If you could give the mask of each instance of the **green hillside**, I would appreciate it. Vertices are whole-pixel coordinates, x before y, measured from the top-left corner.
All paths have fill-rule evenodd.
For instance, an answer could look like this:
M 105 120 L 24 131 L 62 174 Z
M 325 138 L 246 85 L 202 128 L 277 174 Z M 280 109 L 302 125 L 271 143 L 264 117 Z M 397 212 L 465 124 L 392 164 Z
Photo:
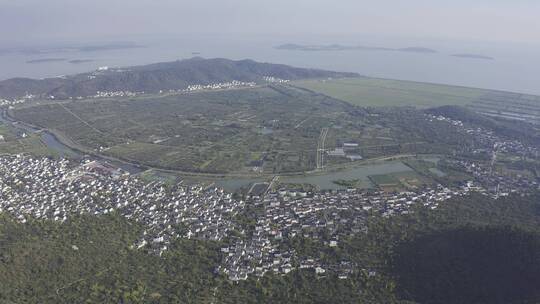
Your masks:
M 441 304 L 480 303 L 498 304 L 537 303 L 540 293 L 536 287 L 540 282 L 539 246 L 540 242 L 540 208 L 538 196 L 526 197 L 517 196 L 494 201 L 481 195 L 457 199 L 438 210 L 417 209 L 413 214 L 388 218 L 373 218 L 366 232 L 342 241 L 337 248 L 328 248 L 317 241 L 298 237 L 283 245 L 295 249 L 300 255 L 315 256 L 328 261 L 351 260 L 359 271 L 344 281 L 332 275 L 317 275 L 312 271 L 294 271 L 284 276 L 270 275 L 233 284 L 215 271 L 221 256 L 221 242 L 181 240 L 172 243 L 168 251 L 160 257 L 130 247 L 141 231 L 141 227 L 115 215 L 96 217 L 77 217 L 62 223 L 35 220 L 21 225 L 5 215 L 0 218 L 0 303 L 410 303 L 437 303 Z

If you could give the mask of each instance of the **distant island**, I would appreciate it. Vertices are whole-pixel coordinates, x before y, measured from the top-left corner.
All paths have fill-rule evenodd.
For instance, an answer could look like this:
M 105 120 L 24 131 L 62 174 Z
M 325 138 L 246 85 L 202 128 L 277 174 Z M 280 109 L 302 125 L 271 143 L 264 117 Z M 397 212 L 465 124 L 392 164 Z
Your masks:
M 63 62 L 67 61 L 68 63 L 75 64 L 79 64 L 92 62 L 95 60 L 87 59 L 77 59 L 69 60 L 65 58 L 41 58 L 43 59 L 38 59 L 30 60 L 26 61 L 26 63 L 31 64 L 47 63 L 58 62 Z
M 273 47 L 278 50 L 299 51 L 309 51 L 313 52 L 322 51 L 349 51 L 353 50 L 366 51 L 380 51 L 401 52 L 414 53 L 431 54 L 438 53 L 438 51 L 430 48 L 422 47 L 389 48 L 385 47 L 357 46 L 352 46 L 336 44 L 322 45 L 305 45 L 288 43 Z M 464 58 L 486 60 L 495 60 L 495 58 L 489 56 L 477 54 L 461 53 L 450 55 L 454 57 Z
M 437 53 L 437 51 L 432 49 L 421 47 L 407 47 L 409 48 L 404 48 L 396 49 L 396 51 L 406 52 L 423 53 Z
M 282 50 L 310 51 L 340 51 L 355 50 L 378 51 L 395 51 L 400 52 L 423 53 L 438 53 L 436 50 L 428 48 L 422 47 L 390 48 L 382 47 L 360 46 L 348 46 L 336 44 L 326 45 L 310 45 L 288 44 L 284 44 L 275 47 L 275 49 Z
M 450 56 L 456 57 L 473 59 L 490 60 L 495 60 L 495 58 L 483 55 L 475 54 L 454 54 Z
M 72 49 L 77 51 L 84 52 L 106 51 L 111 50 L 133 49 L 136 48 L 143 48 L 144 46 L 135 43 L 127 42 L 117 42 L 119 43 L 114 43 L 98 45 L 84 45 L 86 46 L 73 47 Z
M 68 62 L 72 64 L 78 64 L 94 62 L 94 60 L 88 59 L 77 59 L 73 60 L 69 60 Z
M 96 44 L 68 45 L 47 46 L 23 47 L 4 48 L 0 49 L 0 55 L 14 54 L 31 55 L 56 54 L 60 53 L 81 52 L 92 52 L 105 51 L 118 50 L 139 48 L 143 48 L 146 46 L 130 42 L 110 42 L 112 43 Z
M 26 61 L 26 63 L 33 64 L 43 63 L 54 62 L 59 62 L 66 61 L 66 59 L 64 58 L 41 58 L 43 59 L 38 59 L 30 60 Z

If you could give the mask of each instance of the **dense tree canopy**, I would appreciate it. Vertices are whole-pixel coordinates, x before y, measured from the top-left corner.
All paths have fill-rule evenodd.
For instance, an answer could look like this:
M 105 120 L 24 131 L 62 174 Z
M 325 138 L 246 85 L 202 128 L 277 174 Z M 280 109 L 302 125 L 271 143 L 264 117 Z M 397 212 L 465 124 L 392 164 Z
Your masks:
M 221 243 L 195 240 L 176 240 L 161 257 L 130 247 L 141 233 L 141 227 L 115 215 L 96 217 L 76 217 L 63 223 L 32 221 L 22 224 L 5 215 L 0 217 L 0 301 L 4 303 L 305 303 L 412 303 L 498 303 L 533 303 L 539 297 L 538 288 L 540 281 L 540 204 L 537 196 L 525 197 L 515 196 L 495 201 L 485 196 L 475 195 L 470 197 L 453 199 L 439 210 L 416 209 L 412 214 L 388 218 L 372 217 L 367 224 L 367 232 L 341 241 L 339 247 L 331 248 L 324 245 L 324 236 L 319 240 L 296 238 L 284 243 L 297 251 L 300 255 L 311 256 L 331 262 L 346 260 L 355 264 L 356 272 L 344 281 L 331 274 L 317 275 L 311 270 L 298 270 L 282 276 L 268 274 L 262 278 L 253 277 L 235 284 L 216 271 L 221 259 Z

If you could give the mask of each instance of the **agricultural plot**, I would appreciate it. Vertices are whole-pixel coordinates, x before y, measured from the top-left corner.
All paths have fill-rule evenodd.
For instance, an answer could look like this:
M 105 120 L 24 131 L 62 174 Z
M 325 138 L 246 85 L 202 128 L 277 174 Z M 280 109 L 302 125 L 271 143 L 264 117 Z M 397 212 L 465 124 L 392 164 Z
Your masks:
M 13 115 L 19 119 L 60 133 L 78 144 L 101 153 L 139 163 L 166 169 L 176 169 L 193 172 L 221 173 L 234 172 L 252 172 L 256 169 L 269 173 L 310 170 L 314 167 L 316 148 L 320 130 L 343 118 L 353 120 L 348 113 L 348 105 L 340 101 L 283 86 L 276 86 L 244 90 L 236 90 L 128 99 L 105 100 L 86 100 L 25 107 L 14 111 Z
M 479 89 L 433 84 L 406 81 L 366 78 L 352 78 L 325 80 L 315 80 L 295 81 L 294 85 L 300 87 L 346 101 L 352 104 L 367 107 L 400 106 L 414 106 L 420 108 L 426 108 L 447 105 L 466 105 L 470 103 L 491 91 Z
M 276 85 L 257 88 L 173 95 L 160 95 L 131 98 L 81 100 L 65 102 L 50 102 L 46 104 L 32 104 L 14 109 L 11 114 L 19 120 L 33 124 L 52 131 L 77 147 L 147 166 L 193 173 L 256 175 L 266 175 L 307 172 L 312 170 L 346 166 L 348 162 L 406 154 L 446 154 L 452 147 L 466 145 L 467 137 L 449 132 L 445 125 L 425 127 L 426 121 L 423 112 L 408 108 L 360 108 L 324 95 L 285 85 Z
M 459 171 L 445 165 L 446 161 L 443 159 L 441 160 L 437 159 L 434 161 L 430 161 L 419 159 L 409 159 L 403 162 L 409 167 L 413 169 L 415 173 L 423 179 L 428 180 L 434 181 L 438 183 L 445 184 L 459 183 L 473 178 L 461 171 Z
M 43 143 L 40 138 L 38 134 L 31 134 L 26 137 L 22 137 L 17 135 L 13 130 L 4 124 L 0 124 L 0 154 L 7 154 L 28 153 L 40 156 L 44 155 L 49 156 L 55 156 Z
M 525 121 L 537 124 L 540 124 L 540 96 L 537 96 L 506 92 L 491 92 L 476 99 L 473 103 L 469 105 L 469 108 L 483 114 L 495 117 Z
M 384 175 L 374 175 L 370 176 L 370 180 L 375 184 L 380 187 L 383 187 L 396 186 L 400 185 L 399 179 L 394 176 L 395 175 L 390 174 L 386 174 Z
M 293 85 L 335 98 L 346 101 L 352 104 L 367 107 L 413 106 L 419 108 L 428 108 L 446 105 L 456 105 L 465 106 L 477 112 L 494 117 L 526 121 L 540 125 L 540 96 L 508 92 L 445 85 L 404 81 L 369 78 L 350 78 L 326 80 L 310 80 L 296 81 Z
M 0 143 L 0 154 L 9 154 L 28 153 L 33 155 L 42 156 L 53 156 L 52 152 L 48 150 L 44 144 L 40 140 L 38 136 L 30 136 L 27 138 L 21 139 L 16 141 Z
M 374 175 L 369 176 L 371 182 L 379 188 L 385 191 L 397 191 L 414 190 L 420 187 L 429 186 L 434 184 L 434 180 L 431 179 L 425 176 L 422 176 L 417 173 L 413 171 L 405 171 L 403 172 L 397 172 L 388 174 Z
M 139 175 L 140 178 L 145 181 L 149 182 L 153 182 L 157 181 L 162 182 L 168 185 L 173 185 L 179 182 L 179 177 L 176 175 L 169 173 L 159 171 L 150 169 L 150 170 L 145 171 Z

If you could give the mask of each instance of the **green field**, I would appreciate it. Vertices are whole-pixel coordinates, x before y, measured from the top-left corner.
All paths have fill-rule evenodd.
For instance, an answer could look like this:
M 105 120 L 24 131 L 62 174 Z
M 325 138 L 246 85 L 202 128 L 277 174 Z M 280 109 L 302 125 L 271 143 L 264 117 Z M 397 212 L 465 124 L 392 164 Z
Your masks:
M 370 178 L 373 182 L 379 186 L 386 186 L 390 185 L 394 186 L 400 184 L 399 179 L 397 179 L 394 175 L 390 174 L 385 174 L 381 175 L 374 175 L 370 176 Z
M 339 99 L 343 100 L 355 105 L 376 107 L 379 106 L 415 106 L 421 108 L 426 108 L 444 105 L 467 105 L 478 99 L 482 96 L 490 92 L 489 90 L 478 89 L 444 85 L 433 84 L 405 81 L 370 78 L 344 78 L 346 79 L 323 80 L 307 80 L 294 82 L 294 85 Z
M 13 109 L 11 115 L 17 119 L 52 131 L 68 143 L 72 143 L 89 151 L 161 169 L 168 169 L 192 173 L 218 174 L 265 175 L 305 172 L 316 169 L 317 146 L 321 140 L 322 130 L 327 130 L 324 137 L 324 149 L 331 152 L 349 142 L 357 144 L 344 150 L 346 154 L 369 159 L 404 154 L 446 154 L 452 146 L 466 143 L 467 138 L 450 130 L 443 124 L 433 124 L 424 119 L 424 112 L 410 108 L 378 108 L 362 109 L 330 97 L 289 86 L 268 86 L 249 89 L 161 96 L 154 95 L 137 98 L 97 99 L 63 102 L 34 103 Z M 343 155 L 329 156 L 324 158 L 324 166 L 341 166 L 351 161 Z
M 316 148 L 321 129 L 345 121 L 352 123 L 350 129 L 360 128 L 360 119 L 353 114 L 348 114 L 349 106 L 331 98 L 284 86 L 270 86 L 245 90 L 231 90 L 219 92 L 205 92 L 167 96 L 147 96 L 143 98 L 90 100 L 30 105 L 13 111 L 14 117 L 58 133 L 75 143 L 92 151 L 159 168 L 205 173 L 254 172 L 254 168 L 269 174 L 277 172 L 304 171 L 314 169 Z
M 7 154 L 28 153 L 40 156 L 44 155 L 49 156 L 54 156 L 54 153 L 45 146 L 41 140 L 39 135 L 35 134 L 31 134 L 25 138 L 18 136 L 14 130 L 4 124 L 0 123 L 0 135 L 2 138 L 0 141 L 0 154 Z

